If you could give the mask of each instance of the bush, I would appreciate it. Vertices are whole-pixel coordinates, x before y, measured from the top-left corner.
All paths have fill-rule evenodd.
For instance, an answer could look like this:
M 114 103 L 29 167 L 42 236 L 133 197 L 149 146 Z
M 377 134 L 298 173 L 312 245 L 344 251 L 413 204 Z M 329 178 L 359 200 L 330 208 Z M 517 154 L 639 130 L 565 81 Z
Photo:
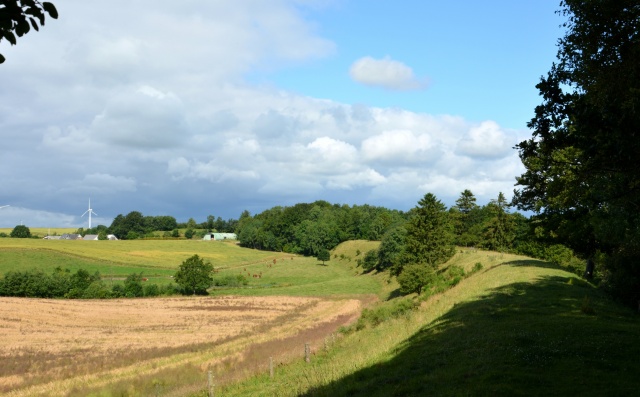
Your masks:
M 248 284 L 249 280 L 243 275 L 229 275 L 219 278 L 214 278 L 213 285 L 219 287 L 238 287 L 243 286 Z
M 445 276 L 446 280 L 449 285 L 450 286 L 454 286 L 458 284 L 465 276 L 465 273 L 463 268 L 462 267 L 453 265 L 448 268 Z
M 157 284 L 146 284 L 148 285 L 144 285 L 144 296 L 147 297 L 155 297 L 160 295 L 161 291 Z
M 140 297 L 144 296 L 144 292 L 142 284 L 142 273 L 133 273 L 128 275 L 124 282 L 124 296 L 129 298 L 136 297 Z
M 364 309 L 355 326 L 356 330 L 360 330 L 369 325 L 374 327 L 382 323 L 391 319 L 397 318 L 410 312 L 418 307 L 418 304 L 411 299 L 406 298 L 404 299 L 400 299 L 394 300 L 371 309 Z
M 82 299 L 104 299 L 111 298 L 111 292 L 102 280 L 98 280 L 91 283 L 82 293 Z

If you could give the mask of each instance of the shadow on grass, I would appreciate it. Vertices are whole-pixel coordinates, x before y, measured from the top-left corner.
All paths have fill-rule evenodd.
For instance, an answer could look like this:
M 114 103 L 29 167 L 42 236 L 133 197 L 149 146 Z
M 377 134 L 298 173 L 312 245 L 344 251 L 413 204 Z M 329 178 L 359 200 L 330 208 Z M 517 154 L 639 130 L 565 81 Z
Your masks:
M 311 396 L 407 396 L 508 395 L 623 396 L 636 394 L 640 388 L 640 316 L 628 309 L 615 304 L 587 283 L 575 278 L 546 276 L 533 283 L 516 283 L 497 288 L 477 300 L 460 304 L 398 346 L 392 359 L 366 368 L 325 386 L 316 388 L 305 394 Z M 504 265 L 557 267 L 541 261 L 514 261 Z

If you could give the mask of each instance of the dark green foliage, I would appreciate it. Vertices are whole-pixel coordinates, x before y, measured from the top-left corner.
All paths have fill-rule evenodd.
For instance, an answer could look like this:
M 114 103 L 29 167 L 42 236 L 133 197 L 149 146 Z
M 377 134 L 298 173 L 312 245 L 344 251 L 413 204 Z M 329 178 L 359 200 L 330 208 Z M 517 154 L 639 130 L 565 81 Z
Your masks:
M 246 210 L 241 216 L 238 222 L 236 231 L 240 244 L 245 247 L 267 250 L 291 252 L 311 256 L 317 256 L 318 251 L 323 248 L 330 250 L 343 241 L 360 239 L 373 240 L 379 239 L 391 226 L 405 221 L 405 215 L 401 212 L 366 205 L 360 206 L 332 205 L 325 201 L 317 201 L 310 204 L 305 203 L 297 204 L 291 207 L 275 207 L 252 217 Z
M 192 239 L 194 235 L 194 230 L 190 228 L 185 231 L 185 238 L 188 239 Z
M 175 282 L 183 289 L 184 293 L 194 295 L 197 293 L 205 294 L 207 289 L 214 283 L 211 275 L 213 268 L 210 262 L 206 262 L 196 254 L 184 261 L 180 266 L 174 277 Z
M 377 264 L 379 272 L 386 269 L 401 269 L 401 262 L 404 255 L 407 232 L 405 227 L 402 225 L 393 228 L 386 232 L 382 238 L 381 243 L 378 249 L 378 259 Z
M 125 297 L 130 298 L 136 297 L 140 297 L 144 296 L 144 290 L 142 284 L 142 273 L 132 273 L 125 278 L 123 291 Z
M 400 285 L 400 291 L 405 294 L 416 293 L 420 294 L 424 288 L 434 283 L 437 277 L 435 271 L 432 267 L 421 264 L 409 264 L 404 267 L 401 273 L 397 276 L 397 280 Z
M 229 275 L 213 279 L 213 285 L 217 287 L 239 287 L 247 285 L 249 281 L 244 275 Z
M 83 292 L 81 298 L 86 299 L 107 299 L 112 297 L 111 291 L 102 280 L 96 280 L 89 285 Z
M 173 230 L 177 231 L 177 222 L 175 218 L 171 216 L 143 216 L 139 211 L 133 211 L 124 216 L 120 213 L 113 221 L 107 231 L 121 239 L 135 239 L 149 234 L 154 231 L 169 231 Z
M 564 0 L 561 14 L 567 17 L 565 36 L 559 41 L 557 61 L 537 86 L 543 99 L 529 125 L 533 132 L 532 138 L 516 145 L 526 170 L 517 180 L 520 189 L 515 192 L 514 201 L 518 208 L 536 213 L 535 220 L 542 229 L 545 238 L 567 246 L 584 258 L 593 258 L 599 254 L 604 255 L 599 272 L 602 276 L 603 285 L 630 304 L 636 305 L 640 297 L 640 268 L 637 264 L 640 253 L 640 170 L 638 163 L 640 152 L 640 45 L 640 8 L 635 1 L 604 0 L 596 1 Z
M 13 228 L 13 229 L 10 234 L 10 237 L 15 238 L 30 238 L 31 234 L 30 229 L 26 226 L 22 225 L 18 225 Z
M 323 262 L 323 266 L 326 261 L 329 261 L 331 256 L 329 250 L 325 249 L 320 249 L 317 255 L 317 259 Z
M 169 285 L 160 287 L 155 284 L 144 285 L 143 290 L 141 274 L 132 274 L 128 276 L 123 284 L 116 284 L 109 288 L 101 279 L 99 273 L 91 274 L 82 268 L 72 274 L 69 270 L 58 267 L 49 275 L 39 270 L 11 271 L 5 274 L 4 278 L 0 280 L 0 296 L 82 299 L 99 299 L 167 295 L 177 294 L 174 285 Z
M 50 18 L 57 19 L 58 13 L 54 5 L 49 2 L 41 2 L 34 0 L 0 0 L 0 42 L 4 39 L 8 41 L 13 45 L 17 44 L 16 36 L 21 37 L 27 33 L 32 29 L 39 31 L 39 27 L 45 25 L 45 15 L 48 14 Z M 0 64 L 4 63 L 5 59 L 0 53 Z
M 375 250 L 370 250 L 366 252 L 364 257 L 361 263 L 363 270 L 368 271 L 375 270 L 378 266 L 379 255 L 378 250 L 373 249 Z
M 484 227 L 483 242 L 482 246 L 490 250 L 503 252 L 511 248 L 515 235 L 515 225 L 513 219 L 507 210 L 508 205 L 502 192 L 500 192 L 497 199 L 491 201 L 487 207 L 490 215 Z
M 419 202 L 417 207 L 413 209 L 412 215 L 406 227 L 407 232 L 403 262 L 408 263 L 423 264 L 429 267 L 434 268 L 450 259 L 455 252 L 453 244 L 452 224 L 449 216 L 443 203 L 438 200 L 433 194 L 427 193 Z M 396 271 L 396 274 L 401 272 Z

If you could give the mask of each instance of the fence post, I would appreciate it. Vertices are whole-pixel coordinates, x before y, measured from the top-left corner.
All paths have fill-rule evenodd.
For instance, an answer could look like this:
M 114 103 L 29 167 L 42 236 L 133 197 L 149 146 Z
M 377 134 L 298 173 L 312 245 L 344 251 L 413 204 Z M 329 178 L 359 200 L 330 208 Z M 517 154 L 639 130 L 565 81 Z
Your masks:
M 310 361 L 310 348 L 309 343 L 305 343 L 305 360 L 308 364 Z
M 273 358 L 271 356 L 269 359 L 269 366 L 270 374 L 270 378 L 273 378 L 274 376 Z
M 214 388 L 212 371 L 210 369 L 208 372 L 208 397 L 214 397 Z

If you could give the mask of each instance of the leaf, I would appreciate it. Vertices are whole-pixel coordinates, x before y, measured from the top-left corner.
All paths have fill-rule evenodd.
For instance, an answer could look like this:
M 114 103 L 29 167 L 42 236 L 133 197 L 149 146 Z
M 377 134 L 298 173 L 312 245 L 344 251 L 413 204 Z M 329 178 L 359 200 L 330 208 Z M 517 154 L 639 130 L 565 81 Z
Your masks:
M 39 28 L 37 22 L 34 18 L 30 18 L 30 21 L 33 28 L 37 31 L 39 31 Z
M 49 14 L 51 18 L 56 19 L 58 18 L 58 14 L 57 10 L 53 4 L 49 2 L 43 2 L 42 5 L 45 11 Z
M 1 34 L 13 45 L 17 44 L 16 43 L 16 38 L 14 34 L 12 32 L 8 31 L 3 31 L 5 32 L 0 31 L 0 35 Z
M 5 58 L 1 53 L 0 55 L 0 64 L 4 63 L 5 62 Z
M 30 25 L 25 18 L 22 18 L 18 23 L 15 30 L 19 37 L 21 37 L 22 36 L 30 31 Z

